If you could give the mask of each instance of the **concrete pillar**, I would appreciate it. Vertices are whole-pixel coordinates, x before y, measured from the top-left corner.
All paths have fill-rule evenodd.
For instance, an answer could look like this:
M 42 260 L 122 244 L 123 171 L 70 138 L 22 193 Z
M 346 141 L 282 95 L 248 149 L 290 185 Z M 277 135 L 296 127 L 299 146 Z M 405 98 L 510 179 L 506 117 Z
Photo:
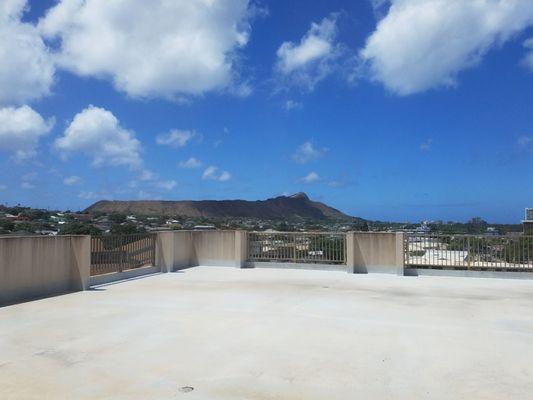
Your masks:
M 246 231 L 238 230 L 235 233 L 235 266 L 238 268 L 242 268 L 246 267 L 246 265 L 248 258 L 248 235 Z
M 174 231 L 164 231 L 162 232 L 156 232 L 156 255 L 155 266 L 159 267 L 163 273 L 173 272 L 174 268 Z
M 405 234 L 401 232 L 397 232 L 399 233 L 396 233 L 396 261 L 395 263 L 397 275 L 402 276 L 404 275 L 405 263 L 405 259 L 404 248 L 405 244 L 404 242 L 405 238 Z
M 354 252 L 355 240 L 355 236 L 354 232 L 347 232 L 346 235 L 346 256 L 347 272 L 351 274 L 355 273 L 355 261 Z
M 91 246 L 91 238 L 88 234 L 83 236 L 74 236 L 70 238 L 74 263 L 71 268 L 70 279 L 70 285 L 72 290 L 79 290 L 81 291 L 89 289 L 90 285 Z
M 403 251 L 403 233 L 377 232 L 358 232 L 354 234 L 354 259 L 353 264 L 355 273 L 386 273 L 403 275 L 404 270 Z
M 174 260 L 173 269 L 174 271 L 187 268 L 198 265 L 197 260 L 196 254 L 194 250 L 193 239 L 193 232 L 189 231 L 174 231 Z

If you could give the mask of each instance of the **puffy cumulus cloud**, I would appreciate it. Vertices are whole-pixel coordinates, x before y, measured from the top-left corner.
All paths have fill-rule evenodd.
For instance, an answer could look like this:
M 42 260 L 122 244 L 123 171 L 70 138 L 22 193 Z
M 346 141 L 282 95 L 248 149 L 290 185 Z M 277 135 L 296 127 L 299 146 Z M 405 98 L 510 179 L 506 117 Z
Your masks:
M 53 61 L 45 44 L 35 26 L 21 21 L 24 12 L 27 8 L 27 0 L 1 0 L 0 9 L 0 103 L 5 105 L 22 104 L 30 100 L 36 99 L 48 94 L 53 83 L 55 70 Z
M 152 97 L 179 98 L 185 95 L 197 95 L 211 90 L 235 87 L 237 50 L 247 44 L 249 38 L 250 20 L 254 13 L 247 0 L 153 0 L 149 2 L 142 0 L 116 1 L 99 0 L 61 0 L 57 5 L 51 8 L 39 24 L 40 31 L 49 39 L 59 39 L 60 47 L 57 57 L 58 63 L 76 74 L 110 79 L 116 88 L 134 97 Z
M 314 183 L 320 180 L 321 179 L 319 175 L 315 172 L 310 172 L 310 173 L 303 177 L 299 180 L 300 182 L 309 184 Z
M 488 51 L 502 44 L 527 27 L 533 24 L 533 2 L 529 0 L 514 0 L 510 1 L 496 0 L 390 0 L 391 5 L 384 18 L 380 20 L 375 30 L 368 39 L 360 54 L 362 61 L 369 69 L 370 78 L 383 84 L 391 91 L 400 95 L 407 95 L 436 87 L 456 85 L 458 73 L 479 63 Z
M 158 135 L 156 138 L 156 143 L 160 145 L 168 146 L 177 148 L 178 147 L 183 147 L 187 145 L 196 135 L 195 131 L 181 130 L 173 129 L 167 133 Z
M 54 118 L 46 120 L 38 113 L 29 106 L 23 106 L 18 108 L 12 107 L 0 108 L 0 150 L 2 150 L 14 153 L 15 160 L 22 161 L 35 155 L 39 139 L 50 132 L 54 124 Z
M 188 169 L 194 169 L 199 168 L 202 166 L 202 162 L 196 158 L 194 157 L 190 157 L 190 158 L 184 161 L 179 162 L 178 166 L 181 168 Z
M 315 160 L 323 156 L 327 152 L 326 148 L 317 149 L 309 140 L 300 145 L 292 155 L 291 157 L 293 161 L 302 164 Z
M 135 137 L 134 132 L 127 130 L 121 126 L 117 118 L 108 110 L 91 105 L 76 115 L 61 137 L 55 141 L 55 146 L 62 154 L 66 156 L 72 153 L 83 153 L 93 158 L 92 164 L 96 167 L 107 165 L 115 166 L 124 165 L 134 168 L 139 168 L 142 164 L 141 153 L 141 144 Z
M 202 177 L 203 180 L 215 180 L 221 182 L 229 181 L 232 177 L 232 175 L 227 171 L 219 171 L 219 168 L 215 166 L 210 166 L 205 169 L 203 174 Z
M 299 43 L 289 42 L 285 42 L 277 49 L 277 62 L 275 68 L 279 75 L 286 78 L 283 80 L 283 84 L 297 85 L 312 90 L 317 83 L 324 78 L 334 70 L 334 62 L 340 54 L 341 47 L 336 43 L 337 28 L 336 25 L 336 14 L 333 14 L 325 18 L 319 23 L 312 23 L 310 29 L 301 39 Z

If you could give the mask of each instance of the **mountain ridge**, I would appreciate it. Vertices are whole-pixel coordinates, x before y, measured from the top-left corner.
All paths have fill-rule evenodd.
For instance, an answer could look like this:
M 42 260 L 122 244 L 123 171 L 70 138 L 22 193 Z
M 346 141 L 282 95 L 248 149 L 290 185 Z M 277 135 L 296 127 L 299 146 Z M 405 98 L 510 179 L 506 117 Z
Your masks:
M 316 219 L 351 219 L 355 218 L 323 203 L 311 200 L 305 193 L 301 192 L 290 196 L 280 196 L 264 200 L 249 201 L 245 200 L 201 200 L 197 201 L 189 200 L 176 201 L 168 200 L 144 200 L 124 201 L 102 200 L 91 205 L 84 211 L 91 214 L 98 213 L 112 213 L 146 215 L 178 215 L 190 217 L 242 217 L 272 219 L 298 217 Z

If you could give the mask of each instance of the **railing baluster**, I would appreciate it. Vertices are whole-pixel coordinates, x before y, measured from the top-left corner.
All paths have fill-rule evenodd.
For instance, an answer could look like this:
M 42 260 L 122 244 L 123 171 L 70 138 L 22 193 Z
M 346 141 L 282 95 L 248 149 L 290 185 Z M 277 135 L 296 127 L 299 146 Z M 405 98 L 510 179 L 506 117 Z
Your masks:
M 273 262 L 306 263 L 346 264 L 346 238 L 344 233 L 307 233 L 291 232 L 281 233 L 253 232 L 249 234 L 249 248 L 248 257 L 250 261 L 260 262 L 267 261 Z
M 404 257 L 406 265 L 422 268 L 430 268 L 435 267 L 447 269 L 464 268 L 471 270 L 533 271 L 533 236 L 492 236 L 470 235 L 450 235 L 406 234 L 404 245 Z
M 155 264 L 155 248 L 156 242 L 154 234 L 130 234 L 128 235 L 107 235 L 91 237 L 91 275 L 97 275 L 111 273 L 121 272 L 125 270 L 147 266 Z

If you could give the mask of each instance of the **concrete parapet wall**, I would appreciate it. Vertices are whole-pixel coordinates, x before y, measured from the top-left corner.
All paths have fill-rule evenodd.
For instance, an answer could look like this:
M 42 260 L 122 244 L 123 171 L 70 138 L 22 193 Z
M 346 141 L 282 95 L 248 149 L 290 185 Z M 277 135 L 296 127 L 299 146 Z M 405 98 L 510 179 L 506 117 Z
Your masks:
M 404 239 L 403 233 L 359 232 L 351 232 L 347 234 L 347 260 L 348 272 L 355 273 L 390 273 L 403 275 L 404 263 L 403 243 Z
M 170 272 L 181 269 L 196 266 L 223 266 L 242 267 L 246 264 L 248 247 L 247 240 L 247 233 L 243 231 L 165 231 L 167 232 L 157 232 L 156 265 L 161 268 L 161 272 Z
M 235 241 L 236 231 L 192 231 L 192 261 L 194 265 L 211 266 L 236 266 L 237 261 L 235 253 Z
M 156 259 L 156 265 L 160 266 L 163 272 L 170 272 L 178 269 L 201 265 L 208 266 L 259 267 L 277 267 L 284 268 L 297 266 L 290 264 L 266 263 L 248 263 L 248 233 L 244 231 L 172 231 L 158 233 Z M 298 265 L 299 268 L 345 270 L 352 273 L 386 273 L 403 274 L 404 263 L 403 256 L 403 242 L 404 238 L 402 233 L 348 232 L 346 236 L 347 253 L 346 258 L 346 266 L 333 266 L 305 264 Z
M 54 237 L 42 236 L 31 236 L 29 237 L 0 237 L 0 304 L 4 304 L 34 298 L 87 289 L 89 285 L 90 267 L 90 236 L 58 236 Z

